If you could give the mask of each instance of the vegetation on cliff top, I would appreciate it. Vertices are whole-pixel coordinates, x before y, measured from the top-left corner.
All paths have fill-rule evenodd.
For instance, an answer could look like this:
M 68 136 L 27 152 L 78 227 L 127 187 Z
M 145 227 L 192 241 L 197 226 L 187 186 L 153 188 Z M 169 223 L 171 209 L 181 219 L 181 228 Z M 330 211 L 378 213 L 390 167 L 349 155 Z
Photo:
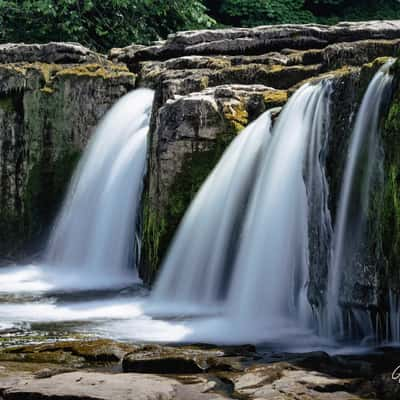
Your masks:
M 396 0 L 366 0 L 362 2 L 358 0 L 171 0 L 167 1 L 161 0 L 0 0 L 0 42 L 24 42 L 29 43 L 55 41 L 74 41 L 102 51 L 114 47 L 122 47 L 131 43 L 146 43 L 166 37 L 170 33 L 181 30 L 207 28 L 221 26 L 253 26 L 267 24 L 292 23 L 334 23 L 343 20 L 400 19 L 400 3 Z
M 41 0 L 0 0 L 0 42 L 24 42 L 28 43 L 54 41 L 74 41 L 101 50 L 128 45 L 133 42 L 144 43 L 164 37 L 170 33 L 185 29 L 193 29 L 211 26 L 215 22 L 205 13 L 206 9 L 200 0 Z
M 208 0 L 204 2 L 210 9 L 211 13 L 217 20 L 229 25 L 252 26 L 267 24 L 292 23 L 336 23 L 342 20 L 396 19 L 400 17 L 400 3 L 396 0 L 367 0 L 363 1 L 355 0 Z

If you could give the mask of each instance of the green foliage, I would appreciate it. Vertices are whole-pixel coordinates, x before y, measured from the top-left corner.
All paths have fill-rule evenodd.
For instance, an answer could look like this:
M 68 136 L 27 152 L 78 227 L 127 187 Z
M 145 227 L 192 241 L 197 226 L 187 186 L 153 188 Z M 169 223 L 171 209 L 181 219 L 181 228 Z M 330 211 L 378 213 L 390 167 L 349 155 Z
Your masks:
M 356 0 L 216 0 L 206 0 L 205 3 L 214 17 L 223 23 L 228 25 L 245 26 L 253 26 L 265 24 L 294 23 L 309 23 L 313 22 L 324 23 L 335 23 L 341 20 L 395 19 L 400 18 L 400 3 L 396 0 L 366 0 L 362 1 Z
M 250 26 L 285 23 L 334 23 L 343 20 L 400 19 L 400 2 L 395 0 L 306 0 L 124 0 L 0 0 L 0 42 L 21 42 L 74 41 L 102 51 L 114 47 L 121 47 L 134 42 L 145 44 L 165 37 L 170 33 L 181 30 L 205 28 L 217 26 L 216 19 L 219 25 Z M 213 17 L 207 16 L 208 11 Z
M 262 24 L 291 23 L 301 23 L 314 22 L 315 18 L 312 13 L 304 8 L 304 0 L 277 0 L 273 1 L 269 0 L 225 0 L 222 5 L 221 12 L 224 13 L 231 18 L 233 22 L 238 22 L 242 25 L 250 26 L 254 26 Z
M 0 42 L 19 42 L 74 41 L 80 42 L 91 47 L 103 50 L 111 47 L 128 45 L 133 42 L 144 43 L 166 37 L 169 33 L 184 29 L 194 29 L 213 26 L 214 21 L 205 14 L 206 8 L 199 0 L 45 0 L 0 0 Z
M 381 216 L 379 222 L 382 232 L 382 243 L 385 256 L 387 260 L 386 282 L 390 288 L 400 291 L 400 271 L 399 267 L 400 263 L 400 155 L 398 151 L 400 144 L 400 83 L 399 79 L 400 75 L 399 70 L 400 65 L 398 61 L 391 70 L 395 74 L 394 93 L 390 108 L 383 125 L 383 147 L 385 155 L 385 164 L 384 169 L 386 173 L 384 187 L 382 192 L 383 196 L 383 204 L 381 204 Z
M 356 0 L 319 0 L 319 2 L 324 4 L 319 15 L 319 21 L 323 23 L 336 23 L 341 20 L 354 21 L 388 19 L 400 19 L 400 3 L 396 0 L 365 0 L 362 3 Z M 313 8 L 313 12 L 318 12 L 318 9 Z M 318 0 L 312 0 L 315 4 Z

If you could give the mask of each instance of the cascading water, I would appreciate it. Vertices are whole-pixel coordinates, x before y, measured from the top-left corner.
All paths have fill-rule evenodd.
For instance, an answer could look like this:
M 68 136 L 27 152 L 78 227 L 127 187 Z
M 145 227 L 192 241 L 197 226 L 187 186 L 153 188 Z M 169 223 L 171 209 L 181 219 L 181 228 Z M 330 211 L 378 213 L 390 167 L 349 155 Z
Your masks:
M 379 160 L 379 118 L 383 104 L 391 87 L 392 76 L 387 72 L 394 61 L 390 61 L 381 68 L 371 82 L 363 99 L 355 124 L 350 143 L 341 192 L 335 227 L 331 264 L 328 277 L 328 287 L 326 299 L 326 314 L 322 333 L 334 337 L 352 336 L 351 323 L 347 333 L 345 332 L 346 318 L 340 306 L 340 299 L 345 273 L 363 268 L 362 249 L 368 214 L 371 184 L 374 177 L 381 170 L 378 164 Z M 356 321 L 363 337 L 375 335 L 370 314 L 354 310 L 350 318 Z
M 221 305 L 219 319 L 206 328 L 198 323 L 192 331 L 195 339 L 202 340 L 210 338 L 214 341 L 229 330 L 229 341 L 256 340 L 267 337 L 265 329 L 275 329 L 275 335 L 279 336 L 283 328 L 308 327 L 311 322 L 311 309 L 307 297 L 307 284 L 309 277 L 309 254 L 308 225 L 311 220 L 323 234 L 325 249 L 330 237 L 330 215 L 327 206 L 328 191 L 321 152 L 326 139 L 331 85 L 329 81 L 323 81 L 316 85 L 306 84 L 294 94 L 282 112 L 270 138 L 269 131 L 269 113 L 264 115 L 237 138 L 228 150 L 195 199 L 183 221 L 163 268 L 152 299 L 157 303 L 176 302 L 177 311 L 182 313 L 188 303 L 197 304 L 204 313 L 208 313 L 213 305 Z M 309 202 L 317 217 L 309 219 Z
M 70 289 L 93 288 L 97 289 L 132 283 L 137 279 L 137 273 L 132 266 L 137 262 L 134 248 L 138 210 L 140 204 L 147 153 L 147 136 L 153 97 L 153 91 L 146 89 L 140 89 L 127 94 L 117 102 L 101 122 L 81 160 L 71 182 L 66 199 L 54 227 L 44 256 L 42 265 L 22 267 L 18 270 L 3 270 L 0 282 L 0 291 L 35 290 L 53 289 L 61 287 Z
M 241 222 L 241 217 L 248 201 L 249 194 L 255 180 L 260 160 L 270 139 L 271 114 L 267 112 L 242 132 L 232 143 L 214 170 L 204 184 L 187 212 L 166 258 L 161 273 L 154 290 L 153 299 L 159 302 L 175 302 L 184 305 L 213 305 L 223 300 L 229 285 L 231 273 L 231 265 L 234 259 Z
M 153 96 L 153 91 L 142 89 L 130 93 L 119 100 L 99 126 L 92 141 L 85 153 L 74 176 L 63 208 L 53 230 L 45 258 L 47 264 L 69 268 L 78 268 L 81 273 L 95 274 L 106 280 L 127 270 L 134 240 L 137 211 L 140 203 L 147 152 L 147 135 Z
M 171 247 L 150 300 L 115 297 L 82 303 L 53 304 L 42 300 L 28 305 L 16 303 L 0 307 L 0 318 L 8 324 L 18 315 L 25 321 L 67 321 L 116 317 L 120 320 L 102 323 L 100 332 L 119 338 L 164 341 L 230 343 L 277 341 L 280 347 L 290 342 L 298 347 L 332 344 L 311 334 L 316 331 L 307 292 L 311 268 L 337 260 L 338 256 L 344 257 L 344 248 L 358 236 L 350 236 L 346 228 L 354 222 L 353 215 L 362 236 L 362 222 L 350 212 L 351 201 L 365 211 L 367 206 L 371 172 L 377 152 L 377 123 L 382 101 L 391 79 L 383 69 L 373 80 L 363 102 L 353 135 L 337 220 L 333 255 L 331 247 L 333 232 L 328 204 L 329 190 L 324 167 L 329 133 L 331 82 L 327 80 L 302 86 L 290 99 L 271 132 L 271 112 L 265 113 L 235 139 L 203 186 L 188 210 Z M 145 164 L 146 134 L 153 93 L 149 91 L 138 91 L 121 100 L 102 124 L 86 155 L 79 166 L 64 207 L 56 224 L 46 254 L 46 279 L 51 271 L 63 281 L 71 279 L 67 287 L 80 287 L 85 278 L 96 288 L 111 286 L 117 282 L 132 281 L 133 274 L 128 269 Z M 337 261 L 329 273 L 329 288 L 326 300 L 330 310 L 330 332 L 323 323 L 318 333 L 336 333 L 344 323 L 339 320 L 339 294 L 344 264 Z M 391 316 L 386 321 L 393 337 L 400 337 L 399 300 L 394 294 L 390 296 Z M 362 165 L 368 165 L 360 190 L 355 190 L 353 171 Z M 19 286 L 3 273 L 0 279 L 0 292 L 6 281 L 11 291 L 17 291 Z M 363 316 L 355 311 L 353 317 L 370 332 L 374 324 L 365 322 Z M 165 316 L 180 315 L 179 321 L 161 320 Z M 26 284 L 26 274 L 16 279 Z
M 324 186 L 326 181 L 323 171 L 315 157 L 315 147 L 320 145 L 321 136 L 324 132 L 325 124 L 329 117 L 329 105 L 330 83 L 325 80 L 316 85 L 306 84 L 293 95 L 284 109 L 273 131 L 273 137 L 264 157 L 246 214 L 244 227 L 241 238 L 239 251 L 235 264 L 233 283 L 230 290 L 229 302 L 233 313 L 252 326 L 258 321 L 267 321 L 271 327 L 278 329 L 287 323 L 300 322 L 300 325 L 307 326 L 311 319 L 311 310 L 307 297 L 307 283 L 309 279 L 309 253 L 308 230 L 309 213 L 306 184 L 303 174 L 305 170 L 314 175 L 308 180 L 309 187 Z M 327 216 L 321 215 L 324 223 Z M 320 208 L 325 211 L 325 203 Z M 305 164 L 308 158 L 308 168 Z

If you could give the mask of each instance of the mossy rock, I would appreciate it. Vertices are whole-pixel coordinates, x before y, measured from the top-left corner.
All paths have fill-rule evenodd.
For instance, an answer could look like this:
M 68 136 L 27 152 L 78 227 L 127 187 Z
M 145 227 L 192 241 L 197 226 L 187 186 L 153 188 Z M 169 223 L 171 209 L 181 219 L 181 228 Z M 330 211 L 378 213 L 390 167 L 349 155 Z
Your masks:
M 382 141 L 385 156 L 384 163 L 385 178 L 383 192 L 383 204 L 380 205 L 380 217 L 379 221 L 381 238 L 384 255 L 387 261 L 387 265 L 381 278 L 383 282 L 383 290 L 393 290 L 400 294 L 400 186 L 400 154 L 398 149 L 400 148 L 400 63 L 396 62 L 392 69 L 395 77 L 393 98 L 386 118 L 383 123 Z
M 98 339 L 94 340 L 85 340 L 63 341 L 52 343 L 11 347 L 0 350 L 0 361 L 15 362 L 40 363 L 63 364 L 70 366 L 80 366 L 87 365 L 91 363 L 118 363 L 127 353 L 138 350 L 138 346 L 121 343 L 106 339 Z
M 230 134 L 225 137 L 221 137 L 217 142 L 209 144 L 208 148 L 204 148 L 196 150 L 186 156 L 180 173 L 175 176 L 174 182 L 169 190 L 167 203 L 162 212 L 154 208 L 146 197 L 144 201 L 144 210 L 143 243 L 146 253 L 145 268 L 142 268 L 142 275 L 145 281 L 149 283 L 154 282 L 160 264 L 165 255 L 178 226 L 185 212 L 201 186 L 217 163 L 225 149 L 233 137 Z

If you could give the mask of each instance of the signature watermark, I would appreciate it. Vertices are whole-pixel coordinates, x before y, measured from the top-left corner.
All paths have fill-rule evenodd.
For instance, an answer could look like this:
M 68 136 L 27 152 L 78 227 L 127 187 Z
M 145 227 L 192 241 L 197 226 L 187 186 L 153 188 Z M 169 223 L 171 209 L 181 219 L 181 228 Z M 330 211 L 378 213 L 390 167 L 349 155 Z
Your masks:
M 393 371 L 392 376 L 392 378 L 393 380 L 398 382 L 400 385 L 400 365 Z

